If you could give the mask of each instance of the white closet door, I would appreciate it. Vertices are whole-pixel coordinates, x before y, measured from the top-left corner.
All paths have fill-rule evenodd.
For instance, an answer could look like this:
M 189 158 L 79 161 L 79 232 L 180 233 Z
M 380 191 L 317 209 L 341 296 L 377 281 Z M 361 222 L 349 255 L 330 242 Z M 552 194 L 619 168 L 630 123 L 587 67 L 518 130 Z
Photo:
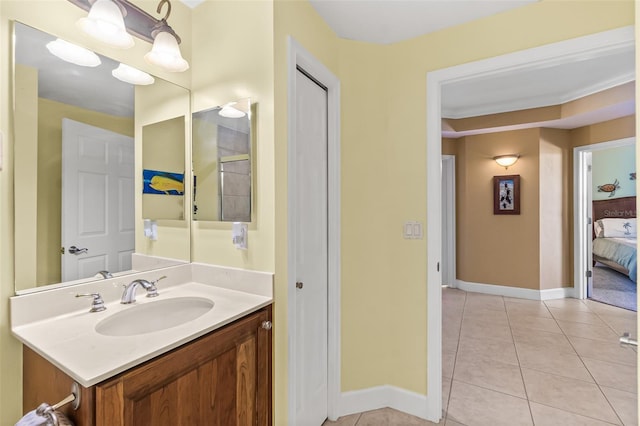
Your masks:
M 295 336 L 296 366 L 296 426 L 320 426 L 327 417 L 328 407 L 328 320 L 327 316 L 328 304 L 327 181 L 327 91 L 298 70 L 296 81 L 297 86 L 295 150 L 296 154 L 295 175 L 297 183 L 295 225 L 296 234 L 295 263 L 297 287 L 296 294 L 296 332 Z

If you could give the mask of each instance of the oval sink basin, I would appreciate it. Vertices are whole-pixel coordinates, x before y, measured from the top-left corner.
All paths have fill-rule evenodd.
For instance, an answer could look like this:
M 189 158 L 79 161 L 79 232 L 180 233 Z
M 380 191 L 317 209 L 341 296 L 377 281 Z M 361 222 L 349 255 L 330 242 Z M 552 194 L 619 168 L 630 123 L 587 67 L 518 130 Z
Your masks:
M 193 320 L 205 314 L 213 308 L 214 302 L 206 298 L 192 297 L 180 297 L 156 301 L 132 306 L 128 309 L 113 314 L 102 320 L 96 325 L 95 330 L 100 334 L 110 336 L 131 336 L 159 331 L 178 326 Z

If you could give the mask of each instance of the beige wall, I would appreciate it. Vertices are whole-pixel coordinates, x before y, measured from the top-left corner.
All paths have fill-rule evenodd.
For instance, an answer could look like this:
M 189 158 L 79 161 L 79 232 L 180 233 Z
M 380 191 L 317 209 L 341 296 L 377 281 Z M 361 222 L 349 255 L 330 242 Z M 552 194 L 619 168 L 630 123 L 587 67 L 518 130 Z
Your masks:
M 457 278 L 469 282 L 520 287 L 539 290 L 573 286 L 573 167 L 572 163 L 573 147 L 635 136 L 635 115 L 570 130 L 540 128 L 511 132 L 501 132 L 455 139 L 443 139 L 443 152 L 452 152 L 456 154 L 457 249 Z M 487 183 L 492 175 L 521 174 L 521 217 L 492 216 L 490 200 L 493 188 Z M 520 160 L 507 170 L 496 165 L 491 158 L 496 155 L 513 152 L 521 155 Z M 514 237 L 512 250 L 504 256 L 497 256 L 504 248 L 493 236 L 507 234 Z M 515 280 L 525 267 L 524 281 Z M 527 202 L 532 204 L 525 208 L 525 192 L 528 192 Z M 503 265 L 499 259 L 509 259 Z M 536 232 L 522 231 L 526 228 Z
M 239 1 L 209 0 L 194 9 L 193 22 L 192 104 L 194 112 L 250 97 L 252 102 L 256 104 L 254 120 L 256 144 L 252 154 L 254 163 L 255 183 L 253 190 L 253 202 L 252 221 L 249 227 L 248 250 L 236 250 L 231 241 L 231 222 L 196 221 L 192 223 L 192 261 L 203 262 L 266 271 L 275 271 L 274 176 L 274 60 L 273 33 L 274 29 L 273 4 L 268 1 Z
M 142 126 L 142 169 L 159 171 L 172 173 L 183 174 L 183 188 L 189 181 L 189 176 L 184 177 L 185 169 L 185 115 L 180 115 L 174 118 L 167 119 Z M 142 193 L 142 219 L 155 219 L 188 220 L 188 209 L 185 213 L 185 195 L 173 195 Z M 187 108 L 190 103 L 186 100 Z
M 443 138 L 442 141 L 442 155 L 456 155 L 457 151 L 457 144 L 456 146 L 457 139 L 447 138 Z
M 136 86 L 134 103 L 135 113 L 135 156 L 136 160 L 135 171 L 135 194 L 142 194 L 142 159 L 147 155 L 143 153 L 143 142 L 146 126 L 162 123 L 171 127 L 170 120 L 183 123 L 176 125 L 171 132 L 175 135 L 175 140 L 168 142 L 164 152 L 157 152 L 156 163 L 172 171 L 185 172 L 185 181 L 190 182 L 190 169 L 184 170 L 190 148 L 185 142 L 189 140 L 190 130 L 190 92 L 185 88 L 157 78 L 153 85 Z M 135 201 L 136 221 L 135 252 L 144 254 L 189 261 L 190 257 L 190 231 L 189 210 L 185 206 L 185 200 L 191 200 L 191 186 L 185 185 L 184 196 L 171 196 L 158 200 L 158 204 L 148 203 L 146 212 L 143 206 L 147 201 L 146 196 L 136 196 Z M 159 209 L 166 208 L 172 212 L 157 220 L 158 240 L 152 240 L 144 236 L 143 219 L 155 208 Z M 169 161 L 168 157 L 175 157 Z
M 37 170 L 38 152 L 38 74 L 35 68 L 24 66 L 18 66 L 15 82 L 15 108 L 17 117 L 14 123 L 14 133 L 16 142 L 15 157 L 23 160 L 16 163 L 15 180 L 24 184 L 24 190 L 14 193 L 14 202 L 17 210 L 21 212 L 21 220 L 15 222 L 15 232 L 24 237 L 16 241 L 15 250 L 15 256 L 24 260 L 22 268 L 16 270 L 15 277 L 18 289 L 21 282 L 31 286 L 37 282 L 38 260 L 39 253 L 33 254 L 33 248 L 37 238 L 37 205 L 37 196 L 38 174 Z
M 593 144 L 635 136 L 636 132 L 636 118 L 634 115 L 625 117 L 600 123 L 590 126 L 583 127 L 571 130 L 571 136 L 572 146 L 576 147 Z
M 539 153 L 539 230 L 540 263 L 539 268 L 540 273 L 539 290 L 563 287 L 574 287 L 571 279 L 573 267 L 572 254 L 572 234 L 569 226 L 572 219 L 573 192 L 568 185 L 572 170 L 569 166 L 572 155 L 569 132 L 565 130 L 541 128 L 540 132 Z
M 463 154 L 457 163 L 457 196 L 460 204 L 457 210 L 458 217 L 457 236 L 457 278 L 467 282 L 501 285 L 533 289 L 539 289 L 540 270 L 540 209 L 539 190 L 540 186 L 539 147 L 540 133 L 539 128 L 464 137 L 459 141 L 458 152 Z M 520 215 L 493 215 L 493 176 L 520 175 Z M 522 156 L 517 163 L 506 170 L 491 160 L 495 155 L 518 152 Z

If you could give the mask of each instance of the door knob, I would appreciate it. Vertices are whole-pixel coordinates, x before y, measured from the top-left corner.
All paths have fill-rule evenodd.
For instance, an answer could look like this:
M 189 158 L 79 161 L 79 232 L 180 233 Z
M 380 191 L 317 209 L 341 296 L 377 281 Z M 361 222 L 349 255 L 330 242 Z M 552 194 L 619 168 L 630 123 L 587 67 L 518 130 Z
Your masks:
M 70 248 L 69 246 L 69 253 L 77 255 L 88 252 L 88 248 L 79 248 L 75 246 L 71 246 Z
M 272 328 L 272 322 L 270 321 L 263 321 L 261 325 L 262 328 L 266 330 L 271 330 Z
M 296 282 L 296 288 L 298 289 L 302 289 L 304 285 L 303 282 Z

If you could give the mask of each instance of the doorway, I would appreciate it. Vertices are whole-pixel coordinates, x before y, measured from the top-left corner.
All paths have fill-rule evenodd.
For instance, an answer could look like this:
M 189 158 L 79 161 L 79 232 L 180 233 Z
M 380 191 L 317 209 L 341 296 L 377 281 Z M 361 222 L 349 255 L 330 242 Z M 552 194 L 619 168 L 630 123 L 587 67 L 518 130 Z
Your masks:
M 574 201 L 574 240 L 576 245 L 574 263 L 577 297 L 584 298 L 634 311 L 637 311 L 637 300 L 636 283 L 629 276 L 635 277 L 635 227 L 621 228 L 620 235 L 611 235 L 599 231 L 602 218 L 612 224 L 631 225 L 630 217 L 635 221 L 636 211 L 635 172 L 623 174 L 626 169 L 635 170 L 635 137 L 622 139 L 574 148 L 574 178 L 575 182 Z
M 533 69 L 554 64 L 573 61 L 581 57 L 602 55 L 611 50 L 632 46 L 635 42 L 633 27 L 627 27 L 590 35 L 452 67 L 427 73 L 427 232 L 429 236 L 427 243 L 427 307 L 428 313 L 427 340 L 428 346 L 427 419 L 437 422 L 442 416 L 442 278 L 439 267 L 442 257 L 442 210 L 441 153 L 442 127 L 441 123 L 442 89 L 444 85 L 478 79 L 514 69 Z

